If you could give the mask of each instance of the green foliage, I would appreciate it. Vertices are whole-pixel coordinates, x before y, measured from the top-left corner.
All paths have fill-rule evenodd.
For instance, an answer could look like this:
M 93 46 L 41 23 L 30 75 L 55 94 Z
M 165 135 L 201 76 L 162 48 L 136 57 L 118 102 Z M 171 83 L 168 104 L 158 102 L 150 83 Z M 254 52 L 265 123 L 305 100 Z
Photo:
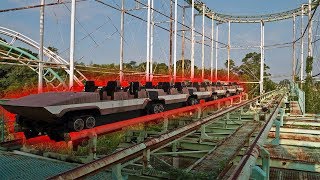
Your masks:
M 306 73 L 309 74 L 312 72 L 313 58 L 313 57 L 308 56 L 306 60 Z
M 305 109 L 307 113 L 319 113 L 320 111 L 320 100 L 319 93 L 320 89 L 318 85 L 314 83 L 312 77 L 311 73 L 312 71 L 313 57 L 308 56 L 306 60 L 306 72 L 307 76 L 303 85 L 303 89 L 305 93 Z
M 230 71 L 237 71 L 235 63 L 235 61 L 231 59 L 230 59 L 229 63 L 230 61 L 229 65 Z M 228 60 L 226 60 L 226 62 L 224 64 L 227 69 L 228 66 Z
M 30 89 L 30 87 L 35 87 L 37 83 L 37 74 L 29 68 L 24 66 L 3 65 L 0 65 L 0 93 L 0 97 L 4 97 L 8 94 L 17 92 L 21 92 L 24 89 Z
M 278 83 L 281 85 L 290 85 L 290 80 L 286 79 L 283 80 Z
M 236 66 L 234 60 L 230 59 L 230 71 L 238 75 L 242 81 L 252 82 L 256 82 L 260 80 L 260 77 L 261 53 L 252 52 L 247 54 L 246 54 L 244 58 L 242 59 L 242 63 L 240 66 Z M 271 80 L 268 76 L 272 75 L 267 71 L 271 68 L 265 64 L 264 65 L 264 91 L 266 92 L 274 90 L 276 86 L 276 83 Z M 259 95 L 259 87 L 257 87 L 257 84 L 246 84 L 246 88 L 250 96 L 253 97 Z M 225 65 L 227 68 L 227 61 L 226 59 Z

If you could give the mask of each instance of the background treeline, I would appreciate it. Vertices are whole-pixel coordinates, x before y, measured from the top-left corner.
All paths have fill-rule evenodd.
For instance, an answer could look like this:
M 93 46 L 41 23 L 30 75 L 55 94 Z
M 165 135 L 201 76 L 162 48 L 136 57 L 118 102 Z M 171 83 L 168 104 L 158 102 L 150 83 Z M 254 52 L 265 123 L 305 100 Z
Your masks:
M 27 66 L 18 66 L 15 60 L 8 60 L 6 53 L 10 49 L 6 47 L 0 46 L 0 90 L 0 98 L 8 97 L 12 94 L 28 94 L 36 92 L 38 78 L 37 73 Z M 230 60 L 230 68 L 231 72 L 230 77 L 231 81 L 252 82 L 257 82 L 260 78 L 260 53 L 253 52 L 245 55 L 238 67 L 233 60 Z M 76 66 L 87 78 L 102 81 L 120 78 L 118 76 L 119 64 L 98 64 L 90 63 L 88 66 L 83 63 L 76 63 Z M 141 78 L 143 78 L 143 72 L 145 72 L 146 64 L 142 59 L 139 64 L 135 61 L 126 61 L 129 63 L 124 63 L 124 68 L 125 76 L 130 80 L 131 74 L 140 73 Z M 182 76 L 182 69 L 184 69 L 185 77 L 190 77 L 191 63 L 190 59 L 184 59 L 184 66 L 182 65 L 183 61 L 181 60 L 177 60 L 177 75 Z M 154 73 L 155 74 L 169 75 L 170 69 L 166 63 L 157 63 L 153 63 Z M 265 71 L 264 86 L 265 91 L 269 91 L 274 89 L 276 84 L 269 79 L 269 68 L 265 63 L 264 67 Z M 250 84 L 244 84 L 245 87 L 250 96 L 257 96 L 259 93 L 259 84 L 255 83 Z M 218 69 L 218 79 L 223 81 L 227 80 L 227 71 L 224 69 Z M 55 70 L 59 75 L 59 76 L 68 81 L 68 77 L 65 71 L 61 68 L 55 68 Z M 32 52 L 31 50 L 20 47 L 18 48 L 30 54 L 36 58 L 38 58 L 38 53 Z M 196 66 L 195 67 L 195 78 L 201 78 L 201 68 Z M 205 73 L 205 78 L 210 80 L 210 68 L 206 66 Z M 58 54 L 58 49 L 54 47 L 49 47 L 49 49 Z M 11 51 L 11 56 L 14 57 L 20 53 Z M 0 41 L 6 42 L 5 40 L 0 38 Z M 171 74 L 173 71 L 171 66 L 171 68 Z M 51 90 L 47 85 L 47 89 Z M 27 58 L 26 56 L 21 58 Z M 227 63 L 225 63 L 226 67 Z

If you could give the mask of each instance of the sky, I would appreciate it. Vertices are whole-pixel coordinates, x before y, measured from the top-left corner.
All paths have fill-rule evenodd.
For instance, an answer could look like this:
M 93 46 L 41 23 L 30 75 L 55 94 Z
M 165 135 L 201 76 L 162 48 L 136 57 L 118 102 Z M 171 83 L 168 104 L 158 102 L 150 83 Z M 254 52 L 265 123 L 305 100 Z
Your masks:
M 120 24 L 120 12 L 92 0 L 77 3 L 76 42 L 76 46 L 75 55 L 77 62 L 101 64 L 106 63 L 119 63 L 120 35 L 119 36 Z M 290 10 L 298 7 L 308 0 L 240 0 L 204 0 L 207 6 L 214 10 L 215 12 L 236 15 L 259 15 L 280 12 Z M 53 46 L 58 48 L 60 54 L 65 60 L 69 60 L 70 19 L 70 4 L 46 7 L 45 12 L 45 46 Z M 139 63 L 144 62 L 146 58 L 146 23 L 142 21 L 126 15 L 125 18 L 125 37 L 124 54 L 125 62 L 136 61 Z M 25 10 L 0 13 L 0 26 L 12 29 L 25 35 L 38 42 L 39 42 L 39 8 Z M 231 46 L 260 46 L 260 24 L 231 24 Z M 292 47 L 277 49 L 267 49 L 265 53 L 265 62 L 271 68 L 270 72 L 274 75 L 291 75 Z M 293 37 L 292 26 L 293 24 L 292 19 L 265 24 L 265 45 L 287 42 L 291 42 Z M 155 28 L 154 33 L 154 61 L 160 63 L 168 63 L 169 55 L 169 33 L 159 28 Z M 40 0 L 1 0 L 0 5 L 0 9 L 4 9 L 39 4 Z M 235 60 L 236 64 L 240 65 L 242 59 L 246 53 L 255 51 L 260 52 L 259 48 L 246 50 L 231 50 L 231 59 Z M 169 16 L 169 0 L 155 0 L 155 8 Z M 227 43 L 228 39 L 228 27 L 226 23 L 219 26 L 219 41 Z M 195 64 L 201 67 L 201 45 L 196 43 L 195 50 Z M 155 22 L 164 27 L 168 28 L 169 24 L 164 22 L 169 20 L 155 12 Z M 223 64 L 227 58 L 227 51 L 222 49 L 219 52 L 219 59 L 218 68 L 224 68 Z M 210 68 L 210 47 L 205 47 L 205 66 Z M 146 10 L 131 10 L 130 13 L 146 19 L 147 15 Z M 205 34 L 211 37 L 211 20 L 206 19 L 205 24 Z M 202 29 L 202 17 L 196 16 L 196 30 L 200 32 Z M 187 25 L 191 25 L 191 10 L 187 8 L 185 21 Z M 120 7 L 120 0 L 102 0 L 116 7 Z M 185 53 L 186 58 L 190 58 L 191 43 L 187 41 Z M 126 0 L 125 6 L 129 9 L 135 8 L 136 4 L 131 0 Z M 178 60 L 181 56 L 181 38 L 178 39 Z M 296 23 L 297 29 L 297 33 L 300 33 L 300 18 L 298 18 Z M 179 21 L 182 21 L 182 9 L 178 8 L 178 15 Z M 10 42 L 10 38 L 0 35 L 3 38 Z M 47 4 L 58 0 L 46 0 Z M 25 46 L 24 44 L 17 42 L 16 46 Z M 197 36 L 195 41 L 200 41 L 201 37 Z M 190 38 L 190 32 L 186 32 L 186 36 Z M 183 0 L 177 1 L 182 4 Z M 178 30 L 183 28 L 179 25 Z M 140 0 L 145 3 L 147 0 Z M 280 79 L 286 78 L 282 76 Z

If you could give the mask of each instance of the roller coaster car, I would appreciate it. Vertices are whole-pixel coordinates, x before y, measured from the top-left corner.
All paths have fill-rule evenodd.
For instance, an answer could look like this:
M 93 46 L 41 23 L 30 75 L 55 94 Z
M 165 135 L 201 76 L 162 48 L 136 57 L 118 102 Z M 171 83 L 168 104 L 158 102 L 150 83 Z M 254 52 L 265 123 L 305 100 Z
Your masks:
M 182 86 L 182 83 L 176 83 L 172 88 L 169 82 L 161 82 L 155 88 L 150 81 L 143 88 L 139 82 L 131 82 L 128 88 L 120 87 L 119 82 L 115 81 L 109 81 L 107 85 L 98 90 L 93 81 L 88 81 L 85 85 L 85 92 L 50 92 L 31 95 L 9 101 L 1 105 L 7 110 L 12 113 L 17 114 L 17 122 L 22 128 L 25 134 L 26 138 L 31 138 L 37 136 L 41 133 L 48 134 L 53 140 L 62 140 L 64 132 L 76 131 L 80 131 L 86 128 L 93 128 L 96 124 L 96 119 L 103 115 L 112 115 L 117 116 L 129 115 L 133 112 L 139 111 L 139 114 L 152 113 L 160 113 L 170 106 L 179 104 L 188 105 L 192 105 L 198 103 L 197 91 L 191 93 L 187 88 Z
M 244 88 L 239 85 L 239 84 L 235 82 L 233 83 L 237 90 L 237 93 L 235 94 L 239 94 L 243 92 L 244 90 Z
M 226 97 L 227 97 L 237 94 L 237 90 L 236 86 L 229 82 L 230 83 L 227 83 L 224 85 L 226 90 Z
M 215 99 L 219 99 L 217 98 L 222 97 L 226 96 L 227 90 L 221 83 L 222 82 L 213 82 L 212 85 L 212 90 L 214 98 Z

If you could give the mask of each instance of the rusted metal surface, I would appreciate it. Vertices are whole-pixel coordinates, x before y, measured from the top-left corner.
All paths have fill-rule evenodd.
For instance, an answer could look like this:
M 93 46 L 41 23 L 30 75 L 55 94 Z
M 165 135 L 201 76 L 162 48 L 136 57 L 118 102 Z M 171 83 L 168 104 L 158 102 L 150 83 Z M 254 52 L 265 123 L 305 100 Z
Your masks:
M 320 144 L 320 139 L 319 135 L 303 135 L 299 134 L 283 133 L 281 131 L 280 138 L 281 139 L 286 139 L 297 140 L 304 141 L 319 142 Z M 275 138 L 275 132 L 270 132 L 269 135 L 270 138 Z
M 291 101 L 290 104 L 290 114 L 295 115 L 302 115 L 302 112 L 297 101 Z
M 248 122 L 244 124 L 244 125 L 237 129 L 238 130 L 234 133 L 223 142 L 211 153 L 206 155 L 206 156 L 198 165 L 193 168 L 194 171 L 201 172 L 210 172 L 216 175 L 220 174 L 220 173 L 229 163 L 237 154 L 239 151 L 245 144 L 251 136 L 260 123 L 256 121 L 251 121 L 253 122 Z
M 318 173 L 302 171 L 291 170 L 285 169 L 271 168 L 270 171 L 270 179 L 284 180 L 315 180 L 320 179 L 320 173 Z
M 256 137 L 253 142 L 250 146 L 234 172 L 231 176 L 230 179 L 235 179 L 239 178 L 240 175 L 250 175 L 249 171 L 251 170 L 251 166 L 253 166 L 257 157 L 256 151 L 259 150 L 259 146 L 263 145 L 273 124 L 275 118 L 277 117 L 281 103 L 283 100 L 285 95 L 283 94 L 279 99 L 278 103 L 274 110 L 269 117 L 264 126 Z
M 262 97 L 258 97 L 249 101 L 241 103 L 237 105 L 231 107 L 225 110 L 221 110 L 217 111 L 214 115 L 207 117 L 192 123 L 185 126 L 163 134 L 156 138 L 153 138 L 142 143 L 140 143 L 125 149 L 117 152 L 111 155 L 89 163 L 81 166 L 74 169 L 61 174 L 59 174 L 49 179 L 74 179 L 82 177 L 96 172 L 102 169 L 104 169 L 116 164 L 126 161 L 135 157 L 142 156 L 144 152 L 149 150 L 152 152 L 162 147 L 170 144 L 181 138 L 186 136 L 196 131 L 203 125 L 213 121 L 229 112 L 236 110 L 243 106 L 247 105 L 256 101 Z M 214 101 L 184 108 L 186 111 L 194 109 L 206 105 L 214 104 L 218 103 Z M 158 114 L 154 119 L 159 118 L 158 116 L 164 117 L 173 112 L 167 111 L 169 112 Z M 263 95 L 265 96 L 270 94 L 270 93 Z M 150 118 L 149 121 L 153 119 L 153 118 Z M 102 132 L 102 130 L 98 132 Z
M 320 149 L 308 148 L 304 147 L 284 146 L 280 146 L 278 145 L 276 146 L 269 145 L 265 147 L 269 152 L 272 159 L 279 159 L 293 161 L 308 163 L 319 164 L 320 162 Z

